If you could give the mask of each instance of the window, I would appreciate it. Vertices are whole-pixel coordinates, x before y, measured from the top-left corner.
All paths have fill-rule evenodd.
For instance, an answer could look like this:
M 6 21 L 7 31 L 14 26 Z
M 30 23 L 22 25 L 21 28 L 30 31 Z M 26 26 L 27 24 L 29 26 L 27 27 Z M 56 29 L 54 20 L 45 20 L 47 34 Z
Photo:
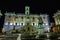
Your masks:
M 26 8 L 26 10 L 29 10 L 29 8 Z
M 33 23 L 33 27 L 35 24 L 36 23 Z
M 8 16 L 4 17 L 6 18 L 6 22 L 10 21 L 9 20 L 9 17 Z
M 29 25 L 29 23 L 26 24 Z
M 33 21 L 34 23 L 35 19 L 33 16 Z
M 17 27 L 19 24 L 20 23 L 16 23 Z
M 38 25 L 36 23 L 32 23 L 32 26 Z
M 10 15 L 9 18 L 11 17 Z
M 23 23 L 20 24 L 23 26 Z
M 23 21 L 23 17 L 21 17 L 21 21 Z
M 26 11 L 27 15 L 29 14 L 28 10 L 27 13 Z
M 16 24 L 19 25 L 19 23 Z
M 29 21 L 29 17 L 27 17 L 27 21 Z
M 23 19 L 23 17 L 20 18 Z
M 10 25 L 13 25 L 13 23 L 10 23 Z
M 29 19 L 29 17 L 26 18 Z
M 17 26 L 17 23 L 16 24 Z
M 45 19 L 45 17 L 42 18 Z

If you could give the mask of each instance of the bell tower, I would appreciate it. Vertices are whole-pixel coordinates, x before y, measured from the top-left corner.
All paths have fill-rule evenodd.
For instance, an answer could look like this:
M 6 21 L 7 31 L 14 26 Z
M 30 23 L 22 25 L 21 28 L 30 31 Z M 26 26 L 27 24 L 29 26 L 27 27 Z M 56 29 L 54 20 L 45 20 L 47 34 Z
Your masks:
M 25 6 L 25 14 L 28 15 L 29 15 L 30 11 L 30 7 L 29 6 Z

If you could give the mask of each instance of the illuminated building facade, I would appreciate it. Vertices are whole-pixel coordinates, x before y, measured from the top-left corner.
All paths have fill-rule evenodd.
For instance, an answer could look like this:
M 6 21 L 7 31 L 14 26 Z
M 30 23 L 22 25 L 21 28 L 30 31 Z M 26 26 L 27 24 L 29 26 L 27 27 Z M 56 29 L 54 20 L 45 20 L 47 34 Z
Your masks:
M 57 26 L 57 32 L 60 32 L 59 29 L 60 31 L 60 11 L 58 10 L 59 11 L 55 13 L 53 17 L 54 17 L 56 28 Z
M 42 24 L 44 28 L 45 32 L 46 31 L 48 30 L 49 32 L 50 24 L 49 26 L 50 20 L 49 19 L 49 15 L 45 14 L 43 14 L 39 16 L 43 19 L 42 20 L 43 24 Z
M 60 11 L 59 11 L 55 13 L 53 17 L 54 17 L 55 23 L 56 25 L 60 25 Z
M 25 28 L 24 26 L 29 25 L 33 26 L 33 28 L 31 30 L 35 28 L 37 29 L 43 27 L 47 27 L 45 28 L 49 27 L 49 18 L 47 17 L 50 17 L 46 14 L 34 15 L 36 14 L 32 15 L 34 14 L 30 14 L 30 8 L 31 7 L 27 6 L 25 8 L 25 14 L 19 13 L 15 14 L 14 12 L 6 12 L 5 14 L 4 27 L 6 31 L 13 29 L 15 25 L 15 29 L 19 29 L 22 28 L 20 27 Z M 27 27 L 27 29 L 28 29 L 28 28 Z

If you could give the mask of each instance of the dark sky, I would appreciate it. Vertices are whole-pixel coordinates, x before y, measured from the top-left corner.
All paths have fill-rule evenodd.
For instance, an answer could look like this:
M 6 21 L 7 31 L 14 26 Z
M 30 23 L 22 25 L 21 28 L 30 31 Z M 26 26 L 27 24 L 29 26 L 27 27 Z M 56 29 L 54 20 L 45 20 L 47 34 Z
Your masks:
M 53 0 L 42 0 L 40 1 L 36 0 L 38 1 L 32 0 L 28 0 L 30 1 L 24 0 L 20 1 L 22 0 L 10 1 L 12 0 L 8 1 L 10 0 L 7 1 L 3 1 L 1 2 L 0 0 L 0 6 L 1 4 L 0 8 L 1 10 L 8 11 L 13 11 L 20 12 L 24 12 L 24 7 L 27 5 L 31 7 L 31 12 L 33 13 L 37 13 L 44 12 L 42 13 L 51 12 L 55 12 L 58 8 L 57 9 L 57 4 L 56 0 L 51 1 Z
M 25 6 L 28 6 L 26 5 L 30 6 L 30 12 L 34 14 L 44 13 L 45 14 L 46 13 L 50 15 L 50 21 L 53 22 L 53 17 L 52 19 L 53 13 L 55 13 L 59 8 L 60 10 L 59 6 L 59 2 L 56 0 L 35 0 L 37 1 L 33 0 L 17 0 L 11 1 L 13 0 L 9 0 L 5 1 L 7 0 L 3 1 L 4 0 L 0 1 L 0 9 L 2 10 L 2 14 L 3 13 L 7 11 L 10 12 L 14 12 L 14 10 L 17 14 L 17 12 L 24 13 L 25 11 L 24 10 Z M 58 3 L 57 4 L 57 2 L 58 2 Z

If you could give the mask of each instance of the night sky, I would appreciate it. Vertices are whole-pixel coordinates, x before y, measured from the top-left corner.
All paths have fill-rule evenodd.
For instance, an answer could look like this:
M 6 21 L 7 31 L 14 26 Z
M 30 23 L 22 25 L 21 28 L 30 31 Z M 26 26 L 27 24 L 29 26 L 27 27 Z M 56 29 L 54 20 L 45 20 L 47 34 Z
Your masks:
M 59 2 L 56 0 L 35 0 L 37 1 L 33 0 L 17 0 L 11 1 L 13 0 L 9 0 L 5 1 L 7 0 L 3 1 L 4 0 L 0 1 L 0 10 L 1 10 L 3 14 L 7 11 L 10 12 L 23 13 L 25 12 L 24 8 L 26 7 L 24 6 L 30 6 L 30 12 L 34 14 L 38 14 L 42 13 L 45 14 L 45 13 L 49 14 L 50 18 L 50 21 L 53 22 L 53 17 L 52 19 L 53 14 L 57 12 L 58 8 L 60 10 Z M 57 2 L 58 2 L 58 3 L 57 4 Z M 3 21 L 2 20 L 2 22 L 3 22 Z

